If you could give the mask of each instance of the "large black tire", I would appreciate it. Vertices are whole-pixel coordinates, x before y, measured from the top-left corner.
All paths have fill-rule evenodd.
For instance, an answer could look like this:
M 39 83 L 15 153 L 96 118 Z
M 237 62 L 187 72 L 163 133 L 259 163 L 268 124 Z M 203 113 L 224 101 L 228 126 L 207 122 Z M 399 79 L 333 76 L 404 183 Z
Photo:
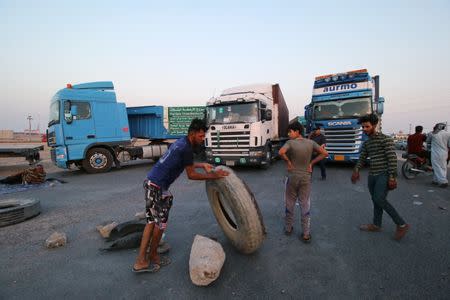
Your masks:
M 227 177 L 217 180 L 210 180 L 206 181 L 206 190 L 210 204 L 217 221 L 225 234 L 237 250 L 245 254 L 250 254 L 257 250 L 261 245 L 264 240 L 266 233 L 261 213 L 253 194 L 245 183 L 239 178 L 235 174 L 232 169 L 224 166 L 217 167 L 225 170 L 230 173 Z
M 39 214 L 41 209 L 39 200 L 29 199 L 14 199 L 10 200 L 0 200 L 0 227 L 14 224 L 22 222 L 35 216 Z
M 91 173 L 100 173 L 107 172 L 111 169 L 113 161 L 113 157 L 110 151 L 106 149 L 102 148 L 93 148 L 88 151 L 85 159 L 83 160 L 82 165 L 86 172 Z
M 417 175 L 419 173 L 412 171 L 412 168 L 417 168 L 416 164 L 410 160 L 408 158 L 403 164 L 401 170 L 404 177 L 409 180 L 410 179 L 414 179 Z

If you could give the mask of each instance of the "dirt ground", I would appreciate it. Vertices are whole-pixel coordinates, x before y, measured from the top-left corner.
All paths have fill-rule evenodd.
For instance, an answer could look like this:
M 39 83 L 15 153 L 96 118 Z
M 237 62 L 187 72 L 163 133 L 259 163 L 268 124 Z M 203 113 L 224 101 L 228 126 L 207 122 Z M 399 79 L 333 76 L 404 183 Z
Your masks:
M 0 178 L 3 178 L 7 176 L 12 175 L 26 169 L 30 167 L 28 161 L 23 157 L 0 157 Z M 44 143 L 33 143 L 37 146 L 43 145 L 45 150 L 40 151 L 40 156 L 41 160 L 40 162 L 44 167 L 47 174 L 57 172 L 62 170 L 54 165 L 51 160 L 49 147 Z M 16 145 L 25 144 L 29 145 L 31 143 L 13 143 Z

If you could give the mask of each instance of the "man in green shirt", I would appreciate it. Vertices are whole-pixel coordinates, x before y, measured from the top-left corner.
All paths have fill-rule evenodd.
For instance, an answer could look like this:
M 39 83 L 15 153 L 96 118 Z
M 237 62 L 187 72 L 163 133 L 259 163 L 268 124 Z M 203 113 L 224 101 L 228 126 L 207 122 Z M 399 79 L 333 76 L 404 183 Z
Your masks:
M 374 207 L 373 223 L 360 225 L 360 229 L 364 231 L 375 232 L 381 231 L 383 209 L 391 217 L 397 228 L 394 238 L 398 240 L 402 239 L 410 227 L 400 216 L 395 209 L 387 200 L 388 190 L 394 190 L 397 186 L 397 159 L 394 147 L 393 140 L 389 137 L 376 130 L 378 122 L 378 117 L 374 114 L 370 114 L 359 118 L 359 122 L 362 126 L 363 131 L 370 137 L 362 146 L 360 157 L 351 177 L 352 183 L 356 183 L 360 178 L 359 171 L 367 158 L 370 158 L 370 168 L 368 180 L 368 185 Z

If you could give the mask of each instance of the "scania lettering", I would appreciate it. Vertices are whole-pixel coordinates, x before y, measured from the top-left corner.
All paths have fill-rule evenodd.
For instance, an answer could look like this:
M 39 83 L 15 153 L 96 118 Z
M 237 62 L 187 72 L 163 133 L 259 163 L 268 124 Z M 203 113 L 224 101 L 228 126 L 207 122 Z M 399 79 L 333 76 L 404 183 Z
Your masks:
M 379 116 L 380 120 L 383 113 L 384 102 L 384 98 L 379 97 L 379 76 L 371 77 L 366 69 L 362 69 L 349 72 L 319 76 L 315 78 L 312 97 L 310 104 L 305 107 L 305 115 L 308 133 L 319 124 L 327 140 L 326 148 L 329 154 L 328 160 L 339 161 L 356 161 L 359 157 L 361 146 L 366 137 L 357 121 L 360 116 L 371 113 L 375 113 Z
M 223 91 L 219 97 L 210 99 L 207 103 L 207 122 L 209 126 L 205 141 L 207 162 L 231 166 L 240 165 L 256 165 L 266 167 L 270 165 L 272 158 L 278 155 L 278 150 L 287 138 L 287 128 L 289 121 L 289 113 L 280 88 L 278 84 L 258 84 L 231 88 Z

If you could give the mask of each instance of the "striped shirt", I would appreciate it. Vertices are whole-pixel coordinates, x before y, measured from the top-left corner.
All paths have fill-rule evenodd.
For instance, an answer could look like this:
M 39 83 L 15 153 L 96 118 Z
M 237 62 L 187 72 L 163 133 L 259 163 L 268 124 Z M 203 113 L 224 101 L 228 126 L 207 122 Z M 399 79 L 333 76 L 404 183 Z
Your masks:
M 387 172 L 390 177 L 397 177 L 397 159 L 392 138 L 389 137 L 381 133 L 377 132 L 370 136 L 368 140 L 363 143 L 359 159 L 355 168 L 356 171 L 359 171 L 362 167 L 367 158 L 370 158 L 370 168 L 369 175 L 378 175 Z

